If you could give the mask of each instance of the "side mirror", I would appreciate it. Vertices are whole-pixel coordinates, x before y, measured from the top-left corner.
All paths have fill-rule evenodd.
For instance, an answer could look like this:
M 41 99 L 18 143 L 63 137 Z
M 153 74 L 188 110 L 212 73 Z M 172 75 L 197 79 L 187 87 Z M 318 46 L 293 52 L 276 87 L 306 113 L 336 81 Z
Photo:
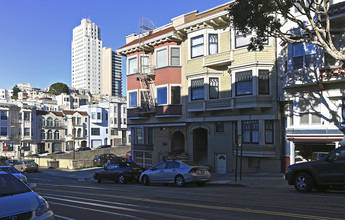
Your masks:
M 30 182 L 29 187 L 33 190 L 37 188 L 37 184 L 35 183 L 31 183 Z

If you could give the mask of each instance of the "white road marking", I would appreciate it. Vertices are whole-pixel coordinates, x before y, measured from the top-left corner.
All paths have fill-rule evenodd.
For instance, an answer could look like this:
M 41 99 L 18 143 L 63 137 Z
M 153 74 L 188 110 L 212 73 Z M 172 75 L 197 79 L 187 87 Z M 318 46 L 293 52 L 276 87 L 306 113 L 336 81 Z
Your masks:
M 76 206 L 68 204 L 59 203 L 55 202 L 48 202 L 51 204 L 59 205 L 64 206 L 76 208 L 87 210 L 91 210 L 92 211 L 104 213 L 109 214 L 124 216 L 129 218 L 133 218 L 137 219 L 137 217 L 136 216 L 128 215 L 120 213 L 112 212 L 101 210 L 94 209 L 90 208 L 85 208 L 80 206 Z
M 85 200 L 89 201 L 105 203 L 110 204 L 118 205 L 122 205 L 134 207 L 139 207 L 138 205 L 129 204 L 125 203 L 113 202 L 109 201 L 99 200 L 87 198 L 78 197 L 70 196 L 59 195 L 59 197 L 69 198 L 74 199 L 81 200 Z M 44 195 L 52 196 L 56 196 L 55 194 L 45 193 L 41 193 L 39 194 L 45 198 L 48 197 Z M 141 207 L 143 206 L 139 206 Z
M 45 199 L 50 199 L 62 201 L 66 202 L 70 202 L 74 203 L 100 207 L 105 208 L 115 209 L 132 212 L 138 212 L 136 213 L 155 215 L 162 216 L 171 218 L 184 219 L 199 219 L 197 218 L 189 217 L 185 216 L 181 216 L 172 214 L 162 213 L 150 211 L 135 209 L 120 207 L 114 206 L 88 202 L 73 200 L 50 196 L 44 196 Z M 55 204 L 59 204 L 61 203 L 57 203 L 49 201 L 49 203 Z M 95 210 L 81 207 L 81 208 L 95 211 Z M 98 211 L 100 211 L 101 210 L 96 210 Z M 64 204 L 64 205 L 68 206 L 65 204 Z M 120 213 L 115 213 L 118 214 Z
M 58 218 L 60 218 L 68 220 L 77 220 L 75 219 L 66 217 L 58 215 L 55 214 L 54 216 Z

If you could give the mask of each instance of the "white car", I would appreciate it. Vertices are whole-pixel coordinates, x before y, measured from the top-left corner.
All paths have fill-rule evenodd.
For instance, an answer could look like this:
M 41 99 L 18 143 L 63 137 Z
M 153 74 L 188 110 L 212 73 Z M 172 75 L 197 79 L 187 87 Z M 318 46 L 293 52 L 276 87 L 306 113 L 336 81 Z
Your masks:
M 30 188 L 25 184 L 17 178 L 11 174 L 1 171 L 0 172 L 0 219 L 34 219 L 32 220 L 55 219 L 54 215 L 49 206 L 46 200 L 45 200 L 31 189 L 36 187 L 36 184 L 30 184 Z
M 187 183 L 195 183 L 199 186 L 203 186 L 207 182 L 209 181 L 211 176 L 209 167 L 197 165 L 193 161 L 177 160 L 170 160 L 162 162 L 155 165 L 151 168 L 142 173 L 139 179 L 142 184 L 147 185 L 150 183 L 162 183 L 166 184 L 171 183 L 175 183 L 179 187 L 183 187 Z

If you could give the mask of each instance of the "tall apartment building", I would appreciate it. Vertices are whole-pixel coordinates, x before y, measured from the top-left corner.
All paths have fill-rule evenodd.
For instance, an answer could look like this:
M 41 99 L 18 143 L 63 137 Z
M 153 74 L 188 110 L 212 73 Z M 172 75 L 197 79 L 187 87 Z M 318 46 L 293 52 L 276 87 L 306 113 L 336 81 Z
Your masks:
M 101 93 L 101 83 L 102 61 L 101 63 L 102 55 L 102 44 L 100 28 L 94 23 L 92 23 L 90 19 L 82 19 L 81 24 L 73 29 L 72 52 L 72 87 L 79 89 L 88 89 L 93 94 L 97 94 Z
M 112 48 L 106 47 L 103 48 L 102 57 L 102 87 L 101 92 L 106 95 L 113 96 L 121 97 L 122 95 L 122 80 L 121 75 L 122 63 L 122 59 L 120 55 L 119 55 L 114 51 L 112 51 Z

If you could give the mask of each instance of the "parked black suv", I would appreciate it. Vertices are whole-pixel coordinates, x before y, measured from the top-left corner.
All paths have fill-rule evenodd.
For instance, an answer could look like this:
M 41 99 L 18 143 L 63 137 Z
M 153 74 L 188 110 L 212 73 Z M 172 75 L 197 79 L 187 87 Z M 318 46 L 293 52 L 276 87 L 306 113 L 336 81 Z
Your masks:
M 125 162 L 126 160 L 125 158 L 116 156 L 115 154 L 103 154 L 99 155 L 96 155 L 94 158 L 94 166 L 103 166 L 107 163 L 109 159 L 111 163 L 116 163 Z
M 285 175 L 285 179 L 287 180 L 289 185 L 294 185 L 297 191 L 302 192 L 310 192 L 314 188 L 322 189 L 326 189 L 330 186 L 345 186 L 345 146 L 342 146 L 331 151 L 328 155 L 321 158 L 320 160 L 295 164 L 289 166 L 288 171 Z

